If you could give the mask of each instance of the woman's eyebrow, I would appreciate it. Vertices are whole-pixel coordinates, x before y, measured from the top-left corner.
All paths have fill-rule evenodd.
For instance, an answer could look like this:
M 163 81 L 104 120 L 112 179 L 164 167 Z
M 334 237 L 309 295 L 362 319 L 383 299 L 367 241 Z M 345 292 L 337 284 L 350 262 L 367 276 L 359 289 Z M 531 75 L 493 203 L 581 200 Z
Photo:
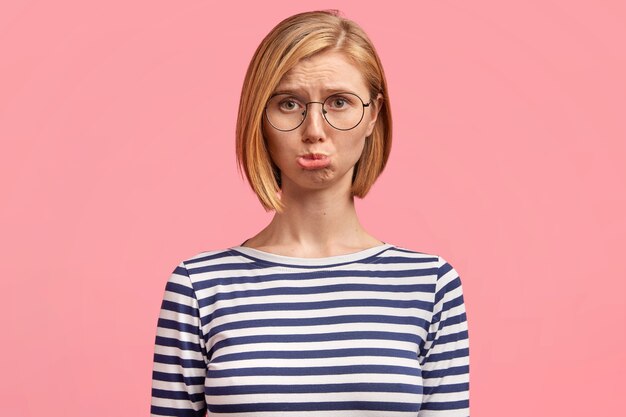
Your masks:
M 297 87 L 285 86 L 274 91 L 272 95 L 281 94 L 291 94 L 300 97 L 307 97 L 310 95 L 303 88 Z M 352 89 L 350 88 L 338 86 L 329 86 L 322 89 L 324 97 L 334 94 L 343 92 L 346 93 L 354 93 Z
M 282 88 L 280 89 L 276 89 L 272 94 L 272 95 L 283 94 L 287 94 L 296 96 L 300 96 L 302 91 L 298 89 Z

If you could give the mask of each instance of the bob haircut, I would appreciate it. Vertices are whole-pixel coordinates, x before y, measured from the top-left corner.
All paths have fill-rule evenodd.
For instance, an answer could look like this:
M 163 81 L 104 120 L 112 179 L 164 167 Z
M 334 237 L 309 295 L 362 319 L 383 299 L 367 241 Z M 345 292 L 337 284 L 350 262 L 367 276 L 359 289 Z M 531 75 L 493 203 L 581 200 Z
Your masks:
M 392 121 L 386 80 L 380 59 L 372 43 L 363 30 L 354 22 L 340 16 L 337 10 L 300 13 L 285 19 L 270 31 L 258 47 L 249 65 L 243 84 L 240 100 L 236 130 L 236 151 L 238 166 L 244 172 L 251 187 L 266 210 L 282 211 L 283 207 L 279 194 L 281 183 L 279 170 L 271 159 L 263 133 L 264 110 L 266 103 L 285 74 L 301 60 L 329 50 L 342 52 L 361 72 L 373 98 L 381 94 L 383 98 L 376 123 L 372 133 L 367 139 L 361 156 L 356 165 L 352 181 L 352 195 L 361 198 L 365 196 L 385 167 L 391 149 Z

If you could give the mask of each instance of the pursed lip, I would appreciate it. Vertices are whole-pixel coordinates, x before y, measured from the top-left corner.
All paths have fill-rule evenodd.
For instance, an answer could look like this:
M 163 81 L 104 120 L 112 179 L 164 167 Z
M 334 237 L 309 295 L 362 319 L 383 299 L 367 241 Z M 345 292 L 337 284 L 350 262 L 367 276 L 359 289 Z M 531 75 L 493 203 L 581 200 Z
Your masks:
M 323 159 L 328 157 L 329 156 L 323 153 L 315 153 L 307 152 L 309 153 L 304 153 L 298 156 L 307 159 L 317 160 L 318 159 Z
M 300 167 L 306 170 L 313 170 L 326 168 L 330 163 L 330 159 L 327 154 L 319 153 L 305 153 L 297 156 L 297 162 Z

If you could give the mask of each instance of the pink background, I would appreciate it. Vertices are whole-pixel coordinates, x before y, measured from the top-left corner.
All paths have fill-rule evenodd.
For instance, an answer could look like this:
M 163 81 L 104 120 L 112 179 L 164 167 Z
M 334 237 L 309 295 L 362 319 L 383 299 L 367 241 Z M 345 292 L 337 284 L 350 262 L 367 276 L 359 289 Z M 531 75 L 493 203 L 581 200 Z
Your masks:
M 626 8 L 623 1 L 548 1 L 412 2 L 319 1 L 315 2 L 274 1 L 251 4 L 235 1 L 3 1 L 0 7 L 0 217 L 2 270 L 0 415 L 7 416 L 139 416 L 148 414 L 153 339 L 165 281 L 178 262 L 199 252 L 239 244 L 270 220 L 237 172 L 234 157 L 234 130 L 238 99 L 245 70 L 258 41 L 281 19 L 298 11 L 334 7 L 361 24 L 374 40 L 387 70 L 395 125 L 395 142 L 388 169 L 359 208 L 363 223 L 380 239 L 412 249 L 440 254 L 460 272 L 465 288 L 471 336 L 472 412 L 475 417 L 558 416 L 623 416 L 626 367 L 625 237 L 626 187 Z

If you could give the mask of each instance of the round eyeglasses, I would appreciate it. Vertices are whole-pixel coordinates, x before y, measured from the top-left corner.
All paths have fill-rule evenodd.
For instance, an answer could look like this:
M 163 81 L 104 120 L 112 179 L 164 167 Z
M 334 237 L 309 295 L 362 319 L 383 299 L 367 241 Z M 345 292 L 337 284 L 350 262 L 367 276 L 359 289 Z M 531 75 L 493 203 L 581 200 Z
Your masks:
M 322 112 L 323 117 L 329 125 L 338 130 L 350 130 L 359 125 L 362 120 L 364 115 L 365 107 L 370 106 L 371 100 L 366 104 L 357 94 L 345 92 L 343 93 L 336 93 L 328 97 L 322 102 L 315 101 L 307 102 L 292 94 L 282 93 L 271 96 L 266 105 L 265 110 L 265 115 L 271 126 L 280 131 L 289 131 L 297 129 L 305 120 L 308 112 L 308 106 L 311 104 L 321 104 Z

